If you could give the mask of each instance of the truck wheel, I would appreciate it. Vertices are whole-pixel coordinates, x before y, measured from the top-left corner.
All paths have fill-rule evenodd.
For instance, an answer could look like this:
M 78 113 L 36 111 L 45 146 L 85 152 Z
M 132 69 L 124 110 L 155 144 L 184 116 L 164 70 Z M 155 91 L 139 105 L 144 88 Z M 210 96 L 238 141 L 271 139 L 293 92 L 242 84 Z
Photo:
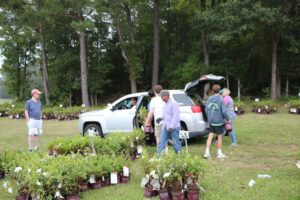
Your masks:
M 104 137 L 102 131 L 101 127 L 97 124 L 95 123 L 91 123 L 93 124 L 89 124 L 85 127 L 84 131 L 84 135 L 87 135 L 89 131 L 93 131 L 95 136 L 99 136 L 103 138 Z

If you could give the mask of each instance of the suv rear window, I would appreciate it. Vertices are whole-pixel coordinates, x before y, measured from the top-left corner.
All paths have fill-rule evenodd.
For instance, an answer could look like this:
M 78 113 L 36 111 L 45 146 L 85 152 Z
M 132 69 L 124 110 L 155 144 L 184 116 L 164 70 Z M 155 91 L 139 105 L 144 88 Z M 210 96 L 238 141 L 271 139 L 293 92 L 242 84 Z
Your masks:
M 173 94 L 173 96 L 174 100 L 178 102 L 179 104 L 179 106 L 191 106 L 195 105 L 195 104 L 191 98 L 185 94 Z

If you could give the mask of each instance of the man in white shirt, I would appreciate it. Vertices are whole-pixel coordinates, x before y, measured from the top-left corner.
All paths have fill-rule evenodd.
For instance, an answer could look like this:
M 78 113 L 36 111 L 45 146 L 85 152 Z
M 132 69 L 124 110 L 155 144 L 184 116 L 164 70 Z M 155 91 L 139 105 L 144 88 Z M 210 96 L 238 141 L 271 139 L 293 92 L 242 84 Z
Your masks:
M 158 146 L 160 136 L 162 129 L 162 122 L 157 123 L 156 120 L 163 117 L 163 108 L 165 103 L 161 98 L 159 95 L 161 90 L 163 89 L 161 85 L 155 85 L 154 88 L 154 90 L 156 97 L 152 98 L 150 102 L 150 110 L 148 114 L 146 122 L 146 126 L 151 126 L 151 123 L 154 115 L 155 129 L 156 143 Z M 167 151 L 167 144 L 166 146 L 166 153 Z

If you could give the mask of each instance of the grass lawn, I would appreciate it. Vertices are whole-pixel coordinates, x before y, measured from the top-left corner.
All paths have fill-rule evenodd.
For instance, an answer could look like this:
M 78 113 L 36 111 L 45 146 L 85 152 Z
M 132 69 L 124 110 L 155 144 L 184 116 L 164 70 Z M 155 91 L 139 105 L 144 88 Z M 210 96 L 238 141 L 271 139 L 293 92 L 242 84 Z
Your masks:
M 211 147 L 211 151 L 213 158 L 207 161 L 210 167 L 207 171 L 205 176 L 200 180 L 200 184 L 207 192 L 201 192 L 201 199 L 259 199 L 268 200 L 281 199 L 293 200 L 300 199 L 300 170 L 296 165 L 296 160 L 300 160 L 300 115 L 292 115 L 286 113 L 286 109 L 282 109 L 278 113 L 271 115 L 262 115 L 251 113 L 236 118 L 234 122 L 237 140 L 239 147 L 230 147 L 230 137 L 224 137 L 224 144 L 223 151 L 230 159 L 220 160 L 215 158 L 217 150 L 216 146 Z M 102 199 L 119 200 L 136 200 L 143 199 L 143 188 L 140 187 L 140 182 L 143 176 L 143 171 L 140 165 L 140 160 L 133 161 L 131 171 L 132 175 L 130 183 L 126 185 L 111 186 L 97 191 L 90 190 L 82 195 L 81 199 L 88 200 Z M 14 120 L 7 118 L 0 118 L 0 149 L 13 150 L 27 150 L 27 130 L 25 120 Z M 52 120 L 50 121 L 44 121 L 44 133 L 41 138 L 42 147 L 45 151 L 48 142 L 58 137 L 70 137 L 78 135 L 77 130 L 77 121 L 70 121 L 60 122 Z M 189 153 L 202 156 L 205 149 L 206 136 L 198 139 L 189 141 Z M 11 195 L 6 192 L 2 186 L 4 181 L 0 181 L 0 199 L 14 199 L 16 194 Z M 258 179 L 257 174 L 268 174 L 273 177 L 269 179 Z M 252 178 L 257 183 L 251 188 L 247 185 Z M 149 152 L 155 152 L 155 147 L 147 147 Z

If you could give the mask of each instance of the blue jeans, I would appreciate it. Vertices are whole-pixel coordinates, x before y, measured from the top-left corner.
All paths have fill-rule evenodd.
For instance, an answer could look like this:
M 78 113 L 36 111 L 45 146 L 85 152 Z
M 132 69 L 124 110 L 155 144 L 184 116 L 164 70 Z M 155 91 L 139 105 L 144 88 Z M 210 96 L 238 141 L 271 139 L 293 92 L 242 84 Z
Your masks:
M 236 116 L 235 113 L 233 113 L 229 115 L 231 120 L 232 131 L 229 133 L 230 137 L 231 137 L 232 143 L 236 143 L 236 138 L 235 133 L 233 129 L 233 120 Z M 223 131 L 223 135 L 224 137 L 224 133 Z
M 159 140 L 158 148 L 157 149 L 157 153 L 160 154 L 161 152 L 165 147 L 169 140 L 170 139 L 172 139 L 173 143 L 173 147 L 174 147 L 176 153 L 179 152 L 181 152 L 181 143 L 179 137 L 179 135 L 180 127 L 175 129 L 170 133 L 168 133 L 166 127 L 164 127 L 161 133 Z

